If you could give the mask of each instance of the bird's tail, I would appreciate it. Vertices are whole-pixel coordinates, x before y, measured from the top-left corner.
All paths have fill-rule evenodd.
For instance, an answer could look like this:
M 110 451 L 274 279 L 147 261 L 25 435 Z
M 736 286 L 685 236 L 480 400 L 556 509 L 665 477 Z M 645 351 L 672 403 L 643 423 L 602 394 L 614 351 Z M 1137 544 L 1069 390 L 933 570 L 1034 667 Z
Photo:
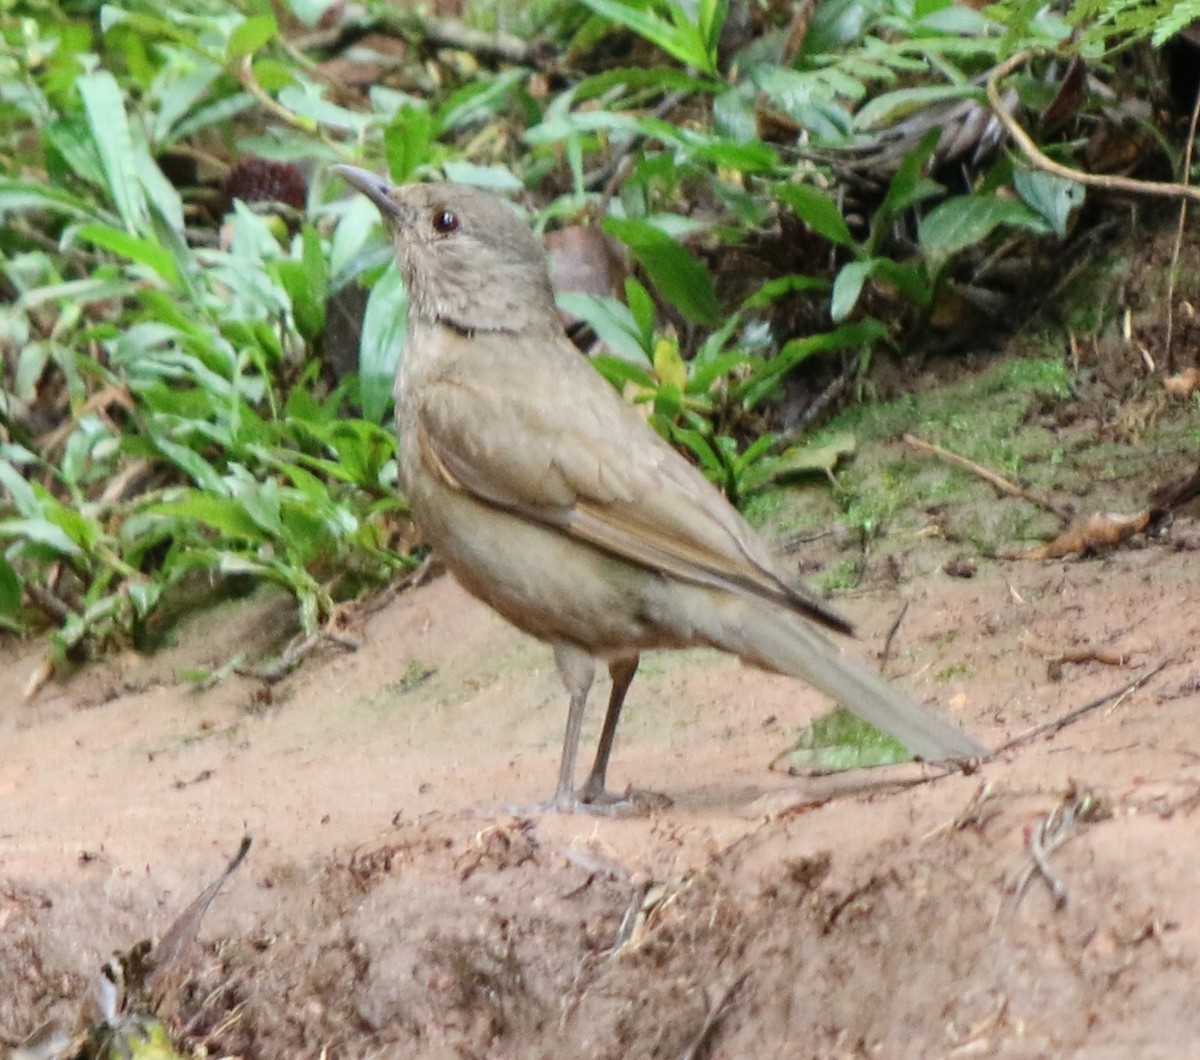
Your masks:
M 735 605 L 736 616 L 726 612 L 717 636 L 713 637 L 713 645 L 738 654 L 746 661 L 783 674 L 800 677 L 841 704 L 856 715 L 899 740 L 913 755 L 929 762 L 968 757 L 990 757 L 990 751 L 935 710 L 921 704 L 852 657 L 845 654 L 817 628 L 799 616 L 753 601 L 739 598 Z

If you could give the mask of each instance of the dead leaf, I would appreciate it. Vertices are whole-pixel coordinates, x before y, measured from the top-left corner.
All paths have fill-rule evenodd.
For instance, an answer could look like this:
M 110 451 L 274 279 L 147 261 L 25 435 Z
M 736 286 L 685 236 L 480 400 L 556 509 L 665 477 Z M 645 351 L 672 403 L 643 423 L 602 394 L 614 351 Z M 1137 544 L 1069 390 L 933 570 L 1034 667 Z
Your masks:
M 1071 555 L 1103 552 L 1116 547 L 1143 530 L 1151 523 L 1152 514 L 1147 510 L 1130 516 L 1113 513 L 1094 513 L 1082 522 L 1074 524 L 1051 542 L 1020 554 L 1015 558 L 1036 560 L 1059 558 Z
M 1200 387 L 1200 368 L 1191 367 L 1165 379 L 1162 386 L 1170 396 L 1182 400 L 1188 400 Z

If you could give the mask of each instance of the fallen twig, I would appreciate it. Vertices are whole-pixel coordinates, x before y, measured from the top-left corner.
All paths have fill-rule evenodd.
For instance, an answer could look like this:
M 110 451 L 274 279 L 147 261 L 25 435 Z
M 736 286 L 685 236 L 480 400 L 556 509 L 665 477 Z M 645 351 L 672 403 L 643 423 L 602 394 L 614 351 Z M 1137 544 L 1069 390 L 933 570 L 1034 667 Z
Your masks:
M 910 601 L 905 600 L 901 609 L 889 630 L 879 657 L 881 667 L 889 658 L 893 641 L 909 608 Z
M 1160 197 L 1200 200 L 1200 188 L 1179 183 L 1153 182 L 1118 176 L 1092 174 L 1063 165 L 1045 155 L 1004 105 L 998 87 L 999 80 L 1011 73 L 1036 54 L 1035 50 L 1026 50 L 1018 53 L 994 69 L 986 81 L 987 96 L 993 112 L 1018 148 L 1034 166 L 1055 175 L 1084 185 L 1113 191 Z
M 1068 899 L 1066 887 L 1049 866 L 1049 856 L 1076 832 L 1079 824 L 1102 820 L 1111 816 L 1112 810 L 1107 800 L 1089 791 L 1079 792 L 1072 787 L 1054 809 L 1031 830 L 1028 843 L 1030 862 L 1021 872 L 1014 885 L 1014 909 L 1019 904 L 1030 881 L 1035 873 L 1042 877 L 1051 893 L 1056 910 L 1064 908 Z
M 703 1025 L 695 1038 L 680 1055 L 680 1060 L 696 1060 L 705 1054 L 713 1034 L 721 1020 L 725 1015 L 748 977 L 748 973 L 744 973 L 725 989 L 714 1004 L 711 1004 Z
M 937 457 L 971 472 L 1005 494 L 1025 500 L 1065 521 L 1069 516 L 1050 500 L 1039 496 L 1014 483 L 995 472 L 967 458 L 910 434 L 904 434 L 903 441 L 911 447 Z
M 1173 656 L 1166 656 L 1150 669 L 1146 671 L 1124 686 L 1072 710 L 1056 719 L 1033 727 L 1001 744 L 994 752 L 998 755 L 1030 741 L 1044 734 L 1057 732 L 1110 702 L 1114 702 L 1114 706 L 1148 681 L 1173 661 Z

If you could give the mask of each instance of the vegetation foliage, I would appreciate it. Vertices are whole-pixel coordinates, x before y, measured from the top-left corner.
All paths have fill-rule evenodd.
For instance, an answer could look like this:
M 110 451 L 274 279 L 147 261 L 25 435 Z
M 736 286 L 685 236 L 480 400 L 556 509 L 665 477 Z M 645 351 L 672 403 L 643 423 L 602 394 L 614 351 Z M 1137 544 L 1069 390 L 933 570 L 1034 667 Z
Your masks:
M 1003 152 L 984 153 L 967 184 L 935 180 L 947 123 L 935 121 L 877 170 L 865 205 L 847 206 L 846 162 L 924 112 L 983 114 L 982 74 L 1021 51 L 1031 58 L 1013 85 L 1030 108 L 1047 105 L 1046 63 L 1082 58 L 1099 71 L 1113 48 L 1176 28 L 1194 4 L 1092 2 L 1056 9 L 1021 0 L 976 9 L 940 0 L 828 0 L 800 27 L 765 4 L 737 5 L 752 31 L 738 35 L 726 0 L 541 0 L 521 9 L 476 7 L 478 25 L 550 42 L 507 58 L 438 36 L 441 28 L 379 0 L 353 15 L 322 0 L 27 1 L 0 5 L 0 251 L 3 267 L 0 481 L 7 503 L 0 525 L 0 622 L 17 632 L 49 627 L 62 654 L 113 640 L 151 642 L 165 598 L 187 585 L 271 581 L 294 593 L 305 632 L 318 631 L 338 604 L 410 564 L 388 412 L 395 359 L 403 333 L 403 292 L 373 207 L 325 176 L 328 161 L 353 161 L 404 179 L 447 179 L 479 184 L 537 203 L 539 226 L 591 218 L 636 264 L 617 296 L 567 293 L 561 301 L 605 343 L 597 366 L 649 408 L 654 421 L 736 499 L 807 466 L 794 431 L 770 431 L 764 413 L 802 362 L 835 356 L 859 374 L 880 343 L 902 343 L 927 316 L 962 255 L 1012 231 L 1059 239 L 1081 197 L 1078 185 L 1024 168 Z M 338 378 L 327 369 L 340 299 L 358 283 L 371 288 L 361 326 L 358 371 Z M 748 277 L 720 262 L 790 221 L 804 250 Z

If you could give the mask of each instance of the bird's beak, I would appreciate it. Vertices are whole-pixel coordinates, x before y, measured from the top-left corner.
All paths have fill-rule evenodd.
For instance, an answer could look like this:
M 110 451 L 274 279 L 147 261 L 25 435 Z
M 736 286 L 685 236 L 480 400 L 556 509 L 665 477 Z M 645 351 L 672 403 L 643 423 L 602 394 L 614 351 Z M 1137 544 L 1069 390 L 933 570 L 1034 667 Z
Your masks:
M 396 186 L 386 178 L 361 168 L 343 164 L 334 164 L 330 170 L 345 179 L 350 185 L 370 199 L 380 211 L 385 221 L 404 222 L 405 214 L 401 207 L 391 198 L 390 193 Z

